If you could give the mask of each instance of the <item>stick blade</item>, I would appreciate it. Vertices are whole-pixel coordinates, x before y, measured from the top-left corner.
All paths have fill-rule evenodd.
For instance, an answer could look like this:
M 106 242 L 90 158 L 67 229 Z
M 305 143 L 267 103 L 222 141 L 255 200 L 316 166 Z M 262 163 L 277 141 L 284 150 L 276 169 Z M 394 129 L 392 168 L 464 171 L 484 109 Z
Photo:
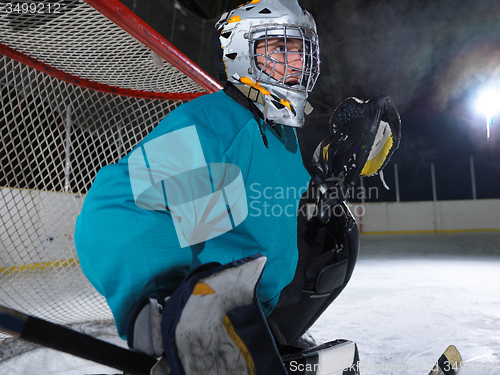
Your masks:
M 462 361 L 461 355 L 458 350 L 454 345 L 450 345 L 438 360 L 428 375 L 455 375 L 459 372 Z

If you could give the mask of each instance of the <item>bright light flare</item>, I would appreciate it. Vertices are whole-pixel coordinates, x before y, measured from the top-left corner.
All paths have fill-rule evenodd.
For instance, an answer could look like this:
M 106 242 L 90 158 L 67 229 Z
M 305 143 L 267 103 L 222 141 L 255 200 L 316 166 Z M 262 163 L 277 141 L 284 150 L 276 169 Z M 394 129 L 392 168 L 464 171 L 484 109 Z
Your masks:
M 500 112 L 500 92 L 492 89 L 488 89 L 479 94 L 476 103 L 476 110 L 480 113 L 486 116 L 487 120 L 487 137 L 489 140 L 491 132 L 491 128 L 493 124 L 493 116 Z

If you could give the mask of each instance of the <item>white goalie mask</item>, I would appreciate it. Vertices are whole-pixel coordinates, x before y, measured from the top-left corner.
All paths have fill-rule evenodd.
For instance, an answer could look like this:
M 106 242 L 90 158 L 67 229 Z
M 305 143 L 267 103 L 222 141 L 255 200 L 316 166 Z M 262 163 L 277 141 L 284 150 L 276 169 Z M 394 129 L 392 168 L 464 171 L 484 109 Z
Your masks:
M 217 24 L 213 47 L 223 64 L 216 66 L 221 76 L 237 86 L 251 99 L 262 112 L 266 121 L 271 124 L 280 124 L 295 127 L 303 127 L 304 117 L 313 109 L 307 102 L 308 93 L 312 90 L 319 75 L 319 46 L 315 21 L 309 12 L 304 9 L 297 0 L 253 0 L 223 15 Z

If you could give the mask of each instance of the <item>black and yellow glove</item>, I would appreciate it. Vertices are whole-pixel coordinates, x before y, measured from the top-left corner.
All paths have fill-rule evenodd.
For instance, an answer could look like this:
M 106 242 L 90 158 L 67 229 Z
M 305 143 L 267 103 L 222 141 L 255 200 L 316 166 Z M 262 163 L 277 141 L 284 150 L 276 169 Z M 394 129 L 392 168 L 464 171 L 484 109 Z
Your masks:
M 330 120 L 329 127 L 331 135 L 323 140 L 317 147 L 313 156 L 311 175 L 313 185 L 316 190 L 317 202 L 316 216 L 325 224 L 330 219 L 332 207 L 347 199 L 350 191 L 356 183 L 360 175 L 365 176 L 372 176 L 381 172 L 399 145 L 401 133 L 401 123 L 398 111 L 390 98 L 381 96 L 373 98 L 365 102 L 352 97 L 345 100 L 336 108 Z

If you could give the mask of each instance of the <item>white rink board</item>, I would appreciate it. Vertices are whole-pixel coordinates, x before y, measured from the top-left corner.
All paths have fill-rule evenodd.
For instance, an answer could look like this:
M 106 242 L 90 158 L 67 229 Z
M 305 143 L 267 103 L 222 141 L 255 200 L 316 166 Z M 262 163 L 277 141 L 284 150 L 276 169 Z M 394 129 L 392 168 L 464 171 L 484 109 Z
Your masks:
M 390 202 L 355 204 L 350 205 L 352 211 L 357 217 L 358 223 L 362 224 L 362 232 L 366 233 L 389 232 L 416 232 L 463 231 L 500 230 L 500 199 L 486 199 L 482 200 L 435 201 L 412 202 Z
M 3 229 L 1 233 L 0 252 L 0 261 L 1 267 L 21 266 L 27 263 L 44 262 L 50 262 L 72 258 L 76 258 L 76 254 L 74 242 L 74 230 L 76 219 L 82 208 L 84 197 L 71 193 L 62 193 L 22 189 L 6 188 L 0 188 L 0 218 Z

